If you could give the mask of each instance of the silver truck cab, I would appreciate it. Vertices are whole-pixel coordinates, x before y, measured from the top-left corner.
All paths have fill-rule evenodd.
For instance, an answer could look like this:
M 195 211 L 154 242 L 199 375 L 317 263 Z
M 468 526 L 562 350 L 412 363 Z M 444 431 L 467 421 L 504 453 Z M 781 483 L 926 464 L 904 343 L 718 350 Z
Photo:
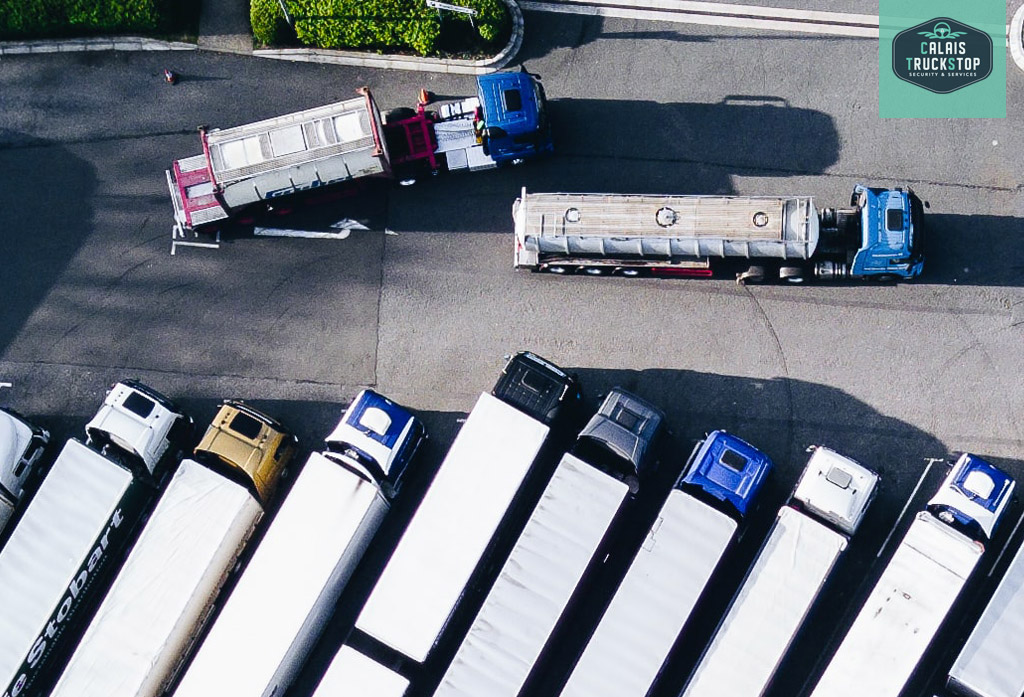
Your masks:
M 823 446 L 813 446 L 810 450 L 812 454 L 807 466 L 793 494 L 793 498 L 798 505 L 834 526 L 845 535 L 853 535 L 860 523 L 877 490 L 879 475 L 851 459 Z
M 31 424 L 15 412 L 0 408 L 0 532 L 6 526 L 23 494 L 26 481 L 41 457 L 49 438 L 48 432 Z
M 640 477 L 650 455 L 664 417 L 660 410 L 641 399 L 619 388 L 612 388 L 595 414 L 580 433 L 572 452 L 585 461 L 602 469 L 625 482 L 633 494 L 638 491 Z
M 100 409 L 86 427 L 87 444 L 101 451 L 111 444 L 142 464 L 150 476 L 154 475 L 160 462 L 169 451 L 185 450 L 193 429 L 193 420 L 165 396 L 135 380 L 122 380 L 111 387 Z

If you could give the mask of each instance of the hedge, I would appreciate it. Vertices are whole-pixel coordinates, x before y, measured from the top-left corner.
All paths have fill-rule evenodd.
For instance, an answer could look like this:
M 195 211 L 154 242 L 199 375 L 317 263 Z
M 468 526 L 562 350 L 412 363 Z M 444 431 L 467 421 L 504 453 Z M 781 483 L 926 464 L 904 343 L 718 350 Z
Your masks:
M 0 0 L 0 39 L 16 39 L 99 34 L 123 34 L 127 33 L 152 34 L 166 26 L 165 7 L 176 0 Z
M 428 55 L 434 52 L 441 30 L 441 19 L 437 10 L 427 7 L 424 0 L 286 0 L 286 6 L 294 23 L 294 30 L 287 25 L 278 0 L 251 0 L 251 24 L 256 42 L 265 45 L 282 44 L 295 37 L 304 44 L 327 49 L 361 48 L 382 49 L 411 49 L 421 55 Z M 501 0 L 446 0 L 446 2 L 477 9 L 472 22 L 483 41 L 492 41 L 500 36 L 508 21 L 505 5 Z M 468 15 L 446 11 L 444 21 L 470 22 Z

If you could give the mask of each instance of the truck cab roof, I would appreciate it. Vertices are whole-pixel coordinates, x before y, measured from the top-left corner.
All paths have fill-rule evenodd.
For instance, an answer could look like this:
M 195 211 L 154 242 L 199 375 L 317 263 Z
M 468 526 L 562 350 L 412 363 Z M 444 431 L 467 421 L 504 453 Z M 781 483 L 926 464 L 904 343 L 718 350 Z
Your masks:
M 613 388 L 607 395 L 597 413 L 590 420 L 581 432 L 573 453 L 590 464 L 610 470 L 614 474 L 636 478 L 641 476 L 649 459 L 665 416 L 660 410 L 638 397 L 619 388 Z
M 185 439 L 191 434 L 192 419 L 166 397 L 136 380 L 122 380 L 110 388 L 100 409 L 86 427 L 86 434 L 90 443 L 101 446 L 111 444 L 142 462 L 148 472 L 154 474 L 160 461 L 171 447 L 183 447 Z
M 694 448 L 685 471 L 675 488 L 695 488 L 715 499 L 728 504 L 731 510 L 742 517 L 747 513 L 751 502 L 764 483 L 769 473 L 773 468 L 773 463 L 767 455 L 740 438 L 721 430 L 712 432 Z
M 195 451 L 196 456 L 206 455 L 227 466 L 231 474 L 253 488 L 262 503 L 266 504 L 272 495 L 282 472 L 294 454 L 298 440 L 276 420 L 238 400 L 225 400 Z
M 510 358 L 492 391 L 492 395 L 543 423 L 550 425 L 571 409 L 580 398 L 580 390 L 577 380 L 552 363 L 529 351 L 522 351 Z
M 354 399 L 335 428 L 325 439 L 329 449 L 353 459 L 368 471 L 378 484 L 390 483 L 394 491 L 398 488 L 405 470 L 425 435 L 425 430 L 420 422 L 410 411 L 372 390 L 364 389 Z
M 964 453 L 957 460 L 937 493 L 928 503 L 928 508 L 942 520 L 952 523 L 970 532 L 979 533 L 985 538 L 990 539 L 997 523 L 1009 501 L 1015 486 L 1014 480 L 1008 475 L 976 455 Z
M 919 229 L 921 222 L 915 195 L 911 192 L 899 189 L 887 190 L 856 185 L 852 199 L 859 209 L 861 226 L 861 247 L 854 258 L 852 271 L 854 275 L 873 275 L 886 274 L 909 278 L 919 275 L 923 269 L 923 255 L 920 251 L 920 240 L 915 238 L 922 233 Z
M 490 128 L 499 127 L 511 136 L 535 133 L 539 127 L 539 105 L 533 77 L 527 73 L 521 72 L 501 72 L 478 76 L 478 98 L 481 103 L 485 125 Z
M 845 534 L 851 535 L 855 532 L 876 492 L 879 477 L 876 473 L 851 459 L 823 446 L 816 446 L 800 479 L 793 494 L 793 499 L 805 509 L 834 525 Z

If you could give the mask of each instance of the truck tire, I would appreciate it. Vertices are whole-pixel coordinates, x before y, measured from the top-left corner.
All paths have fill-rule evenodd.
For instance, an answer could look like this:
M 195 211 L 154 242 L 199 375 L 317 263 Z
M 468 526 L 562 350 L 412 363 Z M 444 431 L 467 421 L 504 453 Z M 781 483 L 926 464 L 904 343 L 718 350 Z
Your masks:
M 609 270 L 604 267 L 598 266 L 593 267 L 585 267 L 582 269 L 585 274 L 593 276 L 602 276 L 607 274 Z
M 384 118 L 384 123 L 389 124 L 398 121 L 414 117 L 416 115 L 416 111 L 409 107 L 401 107 L 386 111 Z
M 637 277 L 641 275 L 641 270 L 637 268 L 621 268 L 616 270 L 616 274 L 621 276 L 628 277 Z
M 549 265 L 542 268 L 541 270 L 545 272 L 560 275 L 564 275 L 568 273 L 572 270 L 572 267 L 567 266 L 563 265 Z
M 764 282 L 766 273 L 764 266 L 754 265 L 756 266 L 751 266 L 745 271 L 737 275 L 736 280 L 739 285 L 755 284 L 759 284 Z
M 796 284 L 803 283 L 805 280 L 805 272 L 803 268 L 800 267 L 784 266 L 779 269 L 779 279 L 789 283 Z

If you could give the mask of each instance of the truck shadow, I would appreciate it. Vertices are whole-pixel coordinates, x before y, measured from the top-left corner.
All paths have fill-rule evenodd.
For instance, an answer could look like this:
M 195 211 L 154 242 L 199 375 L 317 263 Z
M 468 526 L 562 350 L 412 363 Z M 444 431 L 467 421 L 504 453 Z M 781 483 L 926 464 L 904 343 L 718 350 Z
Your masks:
M 61 145 L 36 139 L 27 142 L 23 134 L 0 129 L 0 207 L 4 212 L 3 232 L 0 236 L 0 258 L 6 260 L 0 278 L 0 298 L 5 299 L 0 308 L 0 356 L 4 353 L 31 314 L 37 309 L 92 231 L 92 200 L 96 185 L 96 175 L 92 166 Z M 67 185 L 54 186 L 55 175 Z M 45 357 L 32 355 L 31 361 Z

